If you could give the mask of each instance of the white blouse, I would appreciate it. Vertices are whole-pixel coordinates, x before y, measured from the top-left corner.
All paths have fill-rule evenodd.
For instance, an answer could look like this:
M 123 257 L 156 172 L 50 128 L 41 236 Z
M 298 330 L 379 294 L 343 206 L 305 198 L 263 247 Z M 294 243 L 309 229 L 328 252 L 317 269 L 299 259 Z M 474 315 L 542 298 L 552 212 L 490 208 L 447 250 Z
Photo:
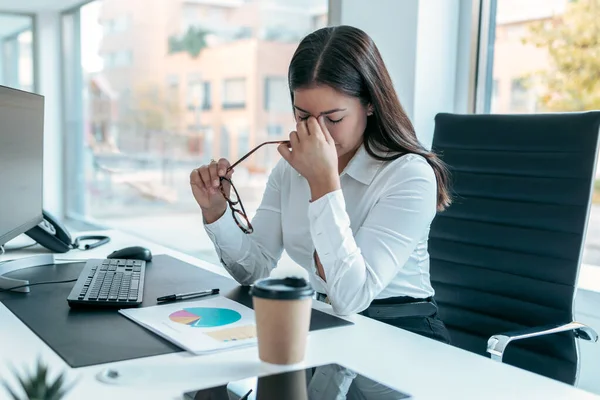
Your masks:
M 430 282 L 427 243 L 430 224 L 436 213 L 437 189 L 434 171 L 423 157 L 410 153 L 388 163 L 371 158 L 362 145 L 340 176 L 341 189 L 330 193 L 311 203 L 309 184 L 285 160 L 281 160 L 272 171 L 261 203 L 252 222 L 254 229 L 252 234 L 244 234 L 236 224 L 229 209 L 218 221 L 204 226 L 225 268 L 240 284 L 251 284 L 256 280 L 267 276 L 276 266 L 284 248 L 294 262 L 310 271 L 311 282 L 316 291 L 326 294 L 335 312 L 345 316 L 368 308 L 372 300 L 400 296 L 426 298 L 435 294 Z M 326 276 L 326 282 L 318 276 L 313 256 L 315 249 L 318 254 Z

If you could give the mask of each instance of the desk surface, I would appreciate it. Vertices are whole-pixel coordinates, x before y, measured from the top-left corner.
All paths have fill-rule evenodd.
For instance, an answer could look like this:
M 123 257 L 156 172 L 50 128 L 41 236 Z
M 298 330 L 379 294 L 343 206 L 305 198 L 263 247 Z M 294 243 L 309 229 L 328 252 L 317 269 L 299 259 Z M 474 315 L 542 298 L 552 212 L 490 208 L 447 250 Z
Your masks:
M 399 390 L 412 394 L 415 399 L 529 399 L 533 398 L 556 399 L 600 399 L 600 397 L 573 387 L 410 333 L 355 314 L 351 318 L 356 323 L 350 326 L 314 332 L 310 334 L 305 365 L 310 366 L 336 362 Z M 260 363 L 256 347 L 205 356 L 193 356 L 185 352 L 81 368 L 72 369 L 0 302 L 0 378 L 11 377 L 10 365 L 21 371 L 31 369 L 39 357 L 49 364 L 52 375 L 65 370 L 69 378 L 78 382 L 64 399 L 183 399 L 182 392 L 223 384 L 229 381 L 287 369 Z M 141 245 L 150 248 L 154 254 L 167 254 L 202 268 L 227 276 L 222 268 L 172 250 L 117 231 L 103 231 L 113 239 L 109 244 L 88 252 L 75 251 L 57 256 L 58 260 L 69 259 L 103 258 L 113 250 L 134 245 Z M 117 370 L 127 382 L 120 385 L 102 383 L 95 377 L 107 368 Z M 0 261 L 35 254 L 42 251 L 37 248 L 9 253 L 0 257 Z M 331 312 L 330 306 L 315 301 L 314 307 L 326 312 Z M 0 384 L 0 399 L 7 395 Z M 8 378 L 8 382 L 14 386 L 14 379 Z

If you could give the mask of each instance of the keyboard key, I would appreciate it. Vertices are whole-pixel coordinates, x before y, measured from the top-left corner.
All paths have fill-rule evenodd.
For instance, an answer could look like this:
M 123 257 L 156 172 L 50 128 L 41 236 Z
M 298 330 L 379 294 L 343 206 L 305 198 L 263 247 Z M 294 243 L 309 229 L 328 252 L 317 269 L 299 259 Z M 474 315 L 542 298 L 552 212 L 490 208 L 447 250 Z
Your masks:
M 137 289 L 139 286 L 139 280 L 132 280 L 131 283 L 131 287 L 135 289 Z
M 127 266 L 132 266 L 134 265 L 134 261 L 132 260 L 127 260 L 126 263 Z
M 102 265 L 108 265 L 110 264 L 110 260 L 108 259 L 106 259 L 102 261 Z

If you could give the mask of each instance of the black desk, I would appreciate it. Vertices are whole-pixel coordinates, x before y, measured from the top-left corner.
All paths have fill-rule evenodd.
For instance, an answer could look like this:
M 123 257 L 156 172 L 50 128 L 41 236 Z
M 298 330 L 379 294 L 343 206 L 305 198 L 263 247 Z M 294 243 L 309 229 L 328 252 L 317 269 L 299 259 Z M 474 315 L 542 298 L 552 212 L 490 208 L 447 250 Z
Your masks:
M 117 309 L 70 309 L 66 300 L 74 283 L 33 286 L 29 294 L 17 293 L 0 293 L 0 300 L 37 335 L 72 367 L 79 367 L 183 351 L 179 347 L 161 338 L 119 314 Z M 156 305 L 156 298 L 166 294 L 216 288 L 220 289 L 224 296 L 252 308 L 252 300 L 248 293 L 249 287 L 241 287 L 233 280 L 186 263 L 166 255 L 157 255 L 152 262 L 147 263 L 143 307 Z M 84 263 L 75 263 L 49 266 L 42 266 L 14 272 L 6 276 L 15 278 L 28 279 L 32 282 L 75 279 L 83 267 Z M 313 309 L 310 330 L 317 330 L 352 324 L 347 321 Z

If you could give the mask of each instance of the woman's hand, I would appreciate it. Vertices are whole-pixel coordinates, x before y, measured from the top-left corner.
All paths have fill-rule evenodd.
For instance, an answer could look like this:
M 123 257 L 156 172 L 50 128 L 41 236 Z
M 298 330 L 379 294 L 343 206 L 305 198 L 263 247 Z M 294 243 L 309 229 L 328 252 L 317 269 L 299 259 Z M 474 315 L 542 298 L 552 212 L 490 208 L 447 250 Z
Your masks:
M 208 165 L 204 165 L 192 171 L 190 175 L 190 183 L 193 195 L 201 210 L 206 223 L 213 223 L 223 215 L 227 208 L 227 203 L 220 189 L 220 177 L 225 177 L 231 179 L 234 170 L 228 171 L 230 164 L 228 160 L 221 158 L 218 163 L 213 161 Z M 229 182 L 223 181 L 223 188 L 228 196 L 230 188 Z
M 297 131 L 290 132 L 290 145 L 283 144 L 278 147 L 278 151 L 289 164 L 308 181 L 311 191 L 311 196 L 313 201 L 328 193 L 340 189 L 337 152 L 334 141 L 326 127 L 322 116 L 318 120 L 311 116 L 305 121 L 297 122 Z

